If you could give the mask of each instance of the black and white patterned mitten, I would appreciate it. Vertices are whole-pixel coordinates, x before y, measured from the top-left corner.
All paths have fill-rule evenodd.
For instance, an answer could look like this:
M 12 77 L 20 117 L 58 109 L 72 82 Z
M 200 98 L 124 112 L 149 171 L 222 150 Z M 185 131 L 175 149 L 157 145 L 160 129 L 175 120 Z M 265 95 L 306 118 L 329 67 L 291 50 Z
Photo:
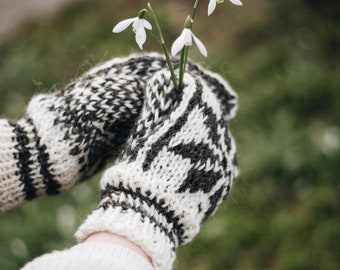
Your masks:
M 104 231 L 114 233 L 125 237 L 141 247 L 150 257 L 156 270 L 167 270 L 171 269 L 177 247 L 190 241 L 198 233 L 201 223 L 213 214 L 218 206 L 226 197 L 238 173 L 235 144 L 228 129 L 228 121 L 233 113 L 227 101 L 231 95 L 235 99 L 236 95 L 222 78 L 209 72 L 198 74 L 194 72 L 185 75 L 185 86 L 180 95 L 174 91 L 168 72 L 161 71 L 155 74 L 147 83 L 144 104 L 140 115 L 124 148 L 115 165 L 106 171 L 101 179 L 102 198 L 98 207 L 87 219 L 75 235 L 81 242 L 93 233 Z
M 96 67 L 69 85 L 64 90 L 49 94 L 39 95 L 33 98 L 28 107 L 25 118 L 18 121 L 0 120 L 0 212 L 14 208 L 24 202 L 45 194 L 52 195 L 68 190 L 81 180 L 85 179 L 102 167 L 108 156 L 114 156 L 119 148 L 126 140 L 136 117 L 139 113 L 142 106 L 146 79 L 165 66 L 164 60 L 157 54 L 133 55 L 126 58 L 117 58 Z

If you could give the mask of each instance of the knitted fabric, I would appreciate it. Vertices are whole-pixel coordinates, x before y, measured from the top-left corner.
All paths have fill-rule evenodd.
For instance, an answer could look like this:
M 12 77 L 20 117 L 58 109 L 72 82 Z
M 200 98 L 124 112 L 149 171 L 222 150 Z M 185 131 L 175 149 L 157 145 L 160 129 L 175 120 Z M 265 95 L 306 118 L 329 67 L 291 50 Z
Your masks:
M 218 206 L 226 197 L 238 172 L 237 168 L 235 144 L 229 132 L 227 121 L 231 116 L 228 105 L 222 102 L 230 96 L 236 96 L 221 78 L 210 73 L 203 76 L 193 72 L 185 75 L 185 87 L 179 94 L 174 91 L 168 72 L 161 71 L 155 74 L 149 81 L 146 87 L 145 99 L 142 111 L 124 148 L 115 165 L 105 172 L 101 181 L 102 199 L 98 207 L 87 219 L 75 235 L 81 242 L 94 232 L 107 231 L 124 236 L 142 248 L 151 258 L 156 270 L 167 270 L 171 269 L 177 247 L 190 241 L 198 233 L 201 223 L 213 214 Z M 216 84 L 209 83 L 212 75 L 215 79 Z M 219 88 L 218 95 L 215 89 Z
M 137 116 L 141 110 L 146 82 L 158 71 L 167 69 L 165 58 L 155 53 L 141 55 L 132 55 L 126 58 L 120 58 L 114 59 L 94 68 L 61 91 L 55 93 L 35 96 L 29 104 L 25 118 L 19 121 L 0 120 L 0 211 L 5 211 L 43 194 L 52 195 L 68 190 L 77 183 L 87 178 L 100 169 L 108 158 L 117 154 L 120 146 L 124 143 Z M 195 64 L 189 63 L 188 68 L 192 74 L 200 75 L 224 104 L 225 115 L 231 118 L 236 113 L 236 96 L 226 84 L 222 84 L 218 75 L 211 74 Z M 224 92 L 225 87 L 230 92 Z M 175 66 L 179 66 L 175 59 Z
M 13 208 L 26 200 L 31 200 L 40 195 L 44 194 L 53 195 L 69 189 L 82 179 L 86 178 L 91 175 L 102 166 L 109 154 L 114 155 L 119 146 L 123 143 L 142 104 L 143 94 L 138 80 L 133 77 L 125 75 L 124 77 L 116 76 L 102 78 L 98 75 L 94 78 L 85 77 L 75 83 L 68 86 L 65 90 L 49 95 L 39 95 L 33 98 L 29 105 L 24 119 L 17 121 L 0 120 L 0 212 Z
M 42 270 L 46 269 L 51 270 L 131 270 L 154 270 L 150 263 L 143 257 L 134 251 L 121 246 L 108 243 L 83 243 L 75 246 L 70 249 L 61 251 L 54 251 L 53 253 L 47 254 L 37 258 L 20 269 L 23 270 Z

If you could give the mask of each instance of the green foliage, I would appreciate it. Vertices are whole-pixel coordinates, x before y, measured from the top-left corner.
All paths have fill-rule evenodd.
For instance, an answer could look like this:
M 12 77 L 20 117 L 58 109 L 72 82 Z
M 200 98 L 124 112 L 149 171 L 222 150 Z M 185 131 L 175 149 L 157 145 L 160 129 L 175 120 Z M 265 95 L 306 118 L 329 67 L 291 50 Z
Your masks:
M 339 269 L 340 240 L 340 185 L 338 179 L 340 172 L 340 72 L 339 68 L 340 50 L 340 5 L 337 1 L 286 0 L 244 1 L 245 6 L 241 8 L 230 5 L 227 1 L 219 6 L 212 17 L 206 18 L 206 7 L 200 6 L 194 31 L 207 46 L 209 55 L 206 61 L 210 68 L 228 78 L 239 94 L 239 110 L 237 118 L 231 123 L 231 130 L 237 142 L 241 175 L 227 201 L 218 211 L 216 215 L 203 226 L 200 234 L 192 243 L 179 250 L 176 270 L 245 269 Z M 136 11 L 144 5 L 135 1 L 109 1 L 99 0 L 85 2 L 66 11 L 60 16 L 28 25 L 11 40 L 0 47 L 0 116 L 8 118 L 19 118 L 32 95 L 61 88 L 67 82 L 100 61 L 136 51 L 132 33 L 126 32 L 116 36 L 110 33 L 113 25 L 124 18 L 136 16 Z M 73 244 L 72 234 L 83 219 L 95 205 L 98 197 L 98 177 L 82 184 L 67 194 L 51 198 L 41 198 L 10 212 L 0 215 L 0 269 L 13 270 L 35 257 L 49 251 L 68 247 Z M 190 6 L 184 1 L 169 1 L 165 4 L 154 0 L 153 7 L 161 13 L 161 20 L 170 41 L 180 33 L 185 15 L 180 10 L 190 10 Z M 190 56 L 197 61 L 204 61 L 193 49 Z M 161 49 L 156 45 L 150 45 L 150 38 L 145 47 L 149 50 Z

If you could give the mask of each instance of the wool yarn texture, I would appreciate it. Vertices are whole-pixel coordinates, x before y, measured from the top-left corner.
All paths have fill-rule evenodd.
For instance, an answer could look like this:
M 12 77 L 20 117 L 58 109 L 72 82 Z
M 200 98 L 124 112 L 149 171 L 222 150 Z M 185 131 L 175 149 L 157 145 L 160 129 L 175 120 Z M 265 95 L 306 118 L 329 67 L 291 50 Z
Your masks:
M 0 119 L 0 212 L 6 211 L 42 195 L 54 195 L 68 190 L 78 183 L 88 178 L 101 169 L 108 159 L 117 156 L 142 108 L 146 83 L 158 70 L 167 70 L 165 58 L 155 52 L 146 54 L 134 54 L 124 58 L 116 58 L 93 68 L 88 72 L 68 85 L 64 89 L 53 93 L 36 95 L 29 103 L 25 117 L 18 121 L 12 121 L 5 119 Z M 225 115 L 231 118 L 236 114 L 236 96 L 227 84 L 222 85 L 219 76 L 210 72 L 195 64 L 190 62 L 187 69 L 192 73 L 202 77 L 224 104 Z M 225 94 L 221 94 L 225 87 L 230 90 Z M 174 60 L 175 67 L 178 68 L 178 61 Z
M 102 167 L 110 156 L 115 156 L 127 137 L 134 120 L 140 110 L 143 100 L 143 80 L 138 73 L 148 74 L 148 70 L 151 70 L 149 63 L 152 59 L 151 57 L 133 56 L 115 59 L 94 68 L 61 90 L 54 93 L 37 95 L 29 103 L 25 117 L 18 121 L 12 121 L 5 119 L 0 119 L 0 212 L 8 210 L 44 194 L 54 195 L 70 189 L 76 184 L 92 175 Z M 155 61 L 154 69 L 160 68 Z
M 149 255 L 156 270 L 168 270 L 172 268 L 177 247 L 189 242 L 199 231 L 201 223 L 209 218 L 227 196 L 238 173 L 236 157 L 236 146 L 228 128 L 228 121 L 234 116 L 236 108 L 236 95 L 225 81 L 218 75 L 205 70 L 192 68 L 184 76 L 185 87 L 178 94 L 173 88 L 169 72 L 163 70 L 156 73 L 147 82 L 142 110 L 121 153 L 113 166 L 106 170 L 101 180 L 102 197 L 98 207 L 82 224 L 76 234 L 78 241 L 82 241 L 95 232 L 105 231 L 123 236 L 138 245 Z

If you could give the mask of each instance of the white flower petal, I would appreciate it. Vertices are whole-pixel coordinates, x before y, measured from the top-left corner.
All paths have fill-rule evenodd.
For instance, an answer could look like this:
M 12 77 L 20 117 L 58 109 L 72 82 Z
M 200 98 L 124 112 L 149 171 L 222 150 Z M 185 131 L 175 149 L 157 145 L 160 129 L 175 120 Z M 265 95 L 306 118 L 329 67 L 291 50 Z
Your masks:
M 147 20 L 143 19 L 142 18 L 144 28 L 149 29 L 147 30 L 152 30 L 152 26 Z
M 207 51 L 203 43 L 193 34 L 192 34 L 194 41 L 196 44 L 199 50 L 203 56 L 207 57 Z
M 185 34 L 184 29 L 181 34 L 174 42 L 171 48 L 171 52 L 172 56 L 178 55 L 176 54 L 184 47 L 185 43 Z
M 143 23 L 141 19 L 137 18 L 136 18 L 133 23 L 132 26 L 134 32 L 136 33 L 141 26 L 143 29 Z
M 143 44 L 145 43 L 146 39 L 146 32 L 143 26 L 140 26 L 136 31 L 135 39 L 137 43 L 141 50 L 142 48 L 143 50 Z
M 192 44 L 192 38 L 193 34 L 191 30 L 187 28 L 186 27 L 183 31 L 184 41 L 184 45 L 187 46 L 191 46 Z
M 244 4 L 239 0 L 228 0 L 235 5 L 241 6 Z
M 124 20 L 120 22 L 114 27 L 112 31 L 115 33 L 118 33 L 123 31 L 137 19 L 135 18 L 131 18 Z
M 217 3 L 217 1 L 215 0 L 210 0 L 208 7 L 208 16 L 210 16 L 212 14 L 216 7 Z

